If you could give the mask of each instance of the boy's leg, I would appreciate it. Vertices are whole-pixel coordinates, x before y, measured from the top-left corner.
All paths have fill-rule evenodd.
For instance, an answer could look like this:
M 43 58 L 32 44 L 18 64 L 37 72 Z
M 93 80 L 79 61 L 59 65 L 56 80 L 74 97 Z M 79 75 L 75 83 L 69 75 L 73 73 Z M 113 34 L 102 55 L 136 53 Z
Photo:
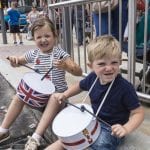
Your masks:
M 60 140 L 58 140 L 52 144 L 45 149 L 46 150 L 64 150 L 64 149 Z
M 26 142 L 25 150 L 27 150 L 31 148 L 32 147 L 34 149 L 33 147 L 37 147 L 35 149 L 38 147 L 40 142 L 41 138 L 48 127 L 52 122 L 57 113 L 60 111 L 64 104 L 60 105 L 57 100 L 54 99 L 53 96 L 51 96 L 43 113 L 39 123 L 37 127 L 35 132 L 33 134 L 31 138 L 30 137 L 27 143 Z M 36 144 L 35 146 L 35 142 L 37 142 Z M 31 139 L 32 137 L 32 141 Z
M 91 150 L 95 149 L 97 150 L 101 149 L 99 150 L 116 150 L 118 146 L 121 142 L 123 139 L 124 138 L 119 138 L 112 135 L 111 134 L 112 130 L 111 132 L 111 127 L 110 127 L 103 123 L 101 123 L 100 129 L 100 133 L 98 137 L 95 142 L 91 145 L 90 145 L 88 149 Z

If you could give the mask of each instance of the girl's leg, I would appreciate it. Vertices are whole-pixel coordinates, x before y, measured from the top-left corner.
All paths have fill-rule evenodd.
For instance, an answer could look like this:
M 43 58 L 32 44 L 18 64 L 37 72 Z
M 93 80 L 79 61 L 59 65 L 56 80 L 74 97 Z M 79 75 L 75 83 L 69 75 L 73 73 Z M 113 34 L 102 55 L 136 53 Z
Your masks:
M 21 112 L 25 103 L 23 101 L 19 100 L 19 98 L 15 95 L 9 107 L 5 117 L 1 125 L 2 128 L 7 129 L 9 128 Z
M 26 144 L 25 145 L 25 150 L 34 149 L 32 150 L 37 149 L 37 148 L 40 144 L 40 141 L 45 131 L 52 122 L 52 121 L 56 115 L 61 109 L 63 107 L 63 103 L 62 105 L 58 104 L 58 101 L 53 98 L 53 96 L 51 96 L 43 113 L 39 123 L 37 127 L 35 132 L 33 134 L 31 138 L 30 136 Z M 52 150 L 55 150 L 53 147 Z M 58 150 L 60 149 L 58 149 L 57 148 L 55 149 Z M 55 145 L 53 146 L 55 147 Z M 56 145 L 57 147 L 57 144 Z
M 45 131 L 52 122 L 52 121 L 56 115 L 62 108 L 64 104 L 61 105 L 57 103 L 59 102 L 52 97 L 54 96 L 51 96 L 43 113 L 39 123 L 36 129 L 35 133 L 37 133 L 37 134 L 42 136 L 43 135 Z
M 64 150 L 64 149 L 60 140 L 58 140 L 52 144 L 45 149 L 46 150 Z

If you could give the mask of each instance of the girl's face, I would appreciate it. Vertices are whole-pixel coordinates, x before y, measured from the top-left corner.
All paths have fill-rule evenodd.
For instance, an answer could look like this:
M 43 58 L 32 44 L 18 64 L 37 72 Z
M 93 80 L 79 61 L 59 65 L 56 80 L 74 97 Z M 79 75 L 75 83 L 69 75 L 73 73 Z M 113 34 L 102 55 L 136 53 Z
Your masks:
M 104 59 L 94 60 L 93 63 L 89 64 L 89 66 L 96 74 L 99 77 L 101 84 L 106 84 L 110 82 L 115 79 L 115 78 L 119 72 L 119 67 L 121 62 L 119 58 L 102 58 Z
M 41 51 L 41 52 L 46 53 L 52 52 L 54 46 L 56 41 L 56 38 L 48 25 L 46 25 L 44 26 L 39 29 L 34 31 L 34 38 L 36 45 Z

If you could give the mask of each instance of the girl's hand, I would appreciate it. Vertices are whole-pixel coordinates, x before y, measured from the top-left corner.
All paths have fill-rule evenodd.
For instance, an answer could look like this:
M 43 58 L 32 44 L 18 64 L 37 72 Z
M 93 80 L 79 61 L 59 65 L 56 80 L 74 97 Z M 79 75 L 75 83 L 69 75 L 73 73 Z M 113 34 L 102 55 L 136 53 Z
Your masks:
M 58 68 L 64 70 L 65 70 L 66 66 L 65 60 L 61 59 L 57 60 L 54 60 L 53 65 Z
M 72 74 L 73 75 L 77 76 L 81 76 L 82 74 L 82 70 L 79 65 L 78 65 L 69 57 L 65 59 L 63 58 L 58 59 L 60 60 L 54 60 L 53 62 L 53 66 L 65 71 L 66 71 Z
M 10 56 L 7 58 L 10 62 L 11 66 L 16 67 L 20 66 L 19 65 L 19 58 L 16 56 Z
M 120 138 L 123 137 L 128 134 L 128 133 L 127 129 L 123 126 L 119 124 L 114 124 L 116 125 L 112 125 L 111 130 L 112 128 L 112 133 L 111 134 Z

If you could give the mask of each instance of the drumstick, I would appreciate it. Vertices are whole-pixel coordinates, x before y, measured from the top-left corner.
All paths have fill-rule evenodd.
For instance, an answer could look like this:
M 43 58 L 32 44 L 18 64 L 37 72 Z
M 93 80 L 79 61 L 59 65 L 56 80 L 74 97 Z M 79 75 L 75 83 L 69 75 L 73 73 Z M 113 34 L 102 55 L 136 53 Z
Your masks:
M 111 125 L 103 120 L 101 119 L 93 113 L 91 112 L 87 109 L 86 108 L 83 104 L 80 109 L 81 109 L 82 113 L 84 111 L 86 111 L 94 117 L 99 121 L 102 122 L 108 126 L 111 127 Z
M 52 66 L 45 74 L 41 79 L 42 80 L 46 77 L 53 68 Z M 62 56 L 58 59 L 62 59 L 64 57 Z
M 79 107 L 67 101 L 65 101 L 65 103 L 70 105 L 78 109 L 82 112 L 86 111 L 87 112 L 98 120 L 98 121 L 103 123 L 110 127 L 111 127 L 111 125 L 103 120 L 101 119 L 93 113 L 91 112 L 87 109 L 86 108 L 83 104 L 81 107 Z
M 36 73 L 40 73 L 38 69 L 36 69 L 32 68 L 27 65 L 23 64 L 18 64 L 32 70 L 36 72 Z M 9 61 L 9 56 L 5 59 L 8 59 Z
M 41 81 L 46 77 L 53 68 L 52 66 L 45 74 L 41 79 Z

